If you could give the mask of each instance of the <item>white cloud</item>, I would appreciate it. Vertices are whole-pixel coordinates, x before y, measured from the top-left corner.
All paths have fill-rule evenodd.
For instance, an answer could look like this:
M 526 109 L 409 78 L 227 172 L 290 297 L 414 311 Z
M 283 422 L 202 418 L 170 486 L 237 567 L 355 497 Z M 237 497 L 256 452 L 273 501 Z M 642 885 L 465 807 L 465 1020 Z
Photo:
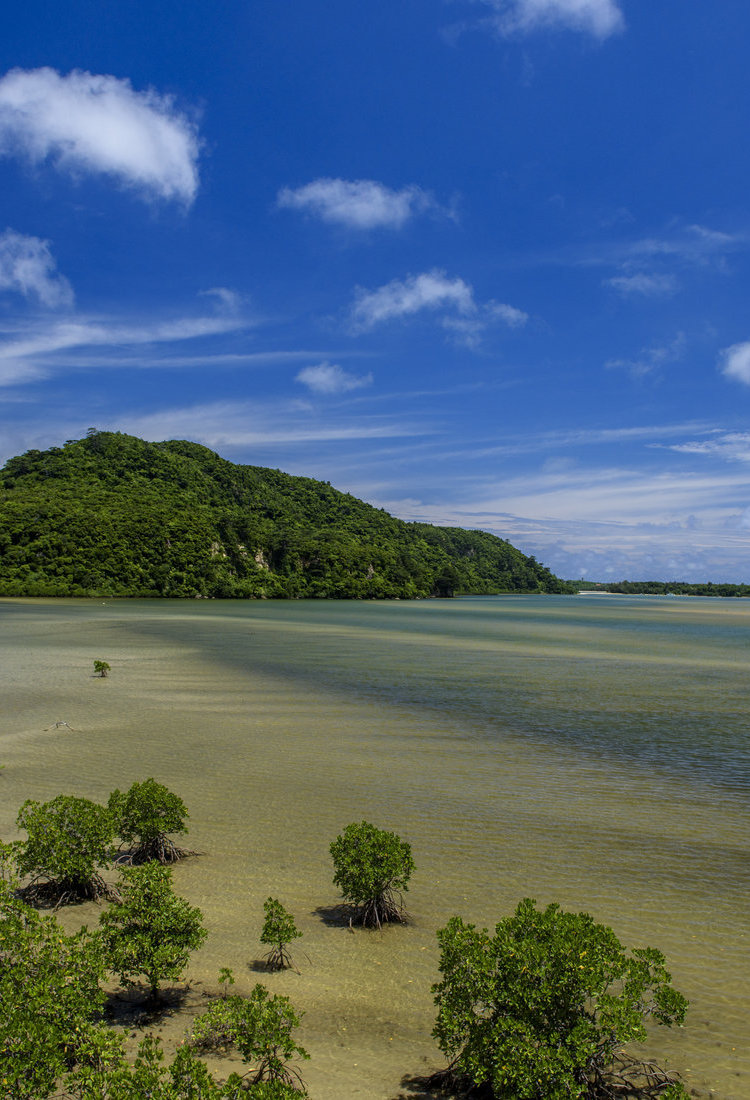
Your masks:
M 499 319 L 512 328 L 516 328 L 523 327 L 529 319 L 529 315 L 523 311 L 508 304 L 491 301 L 484 306 L 486 317 Z
M 721 370 L 728 377 L 746 384 L 750 385 L 750 342 L 744 342 L 733 345 L 721 352 Z
M 32 236 L 25 236 L 7 228 L 0 236 L 0 290 L 12 290 L 26 297 L 35 297 L 42 305 L 53 308 L 73 305 L 73 292 L 68 280 L 55 271 L 56 265 L 51 253 L 48 242 Z
M 404 281 L 394 280 L 373 291 L 357 290 L 355 303 L 352 310 L 352 318 L 356 328 L 369 329 L 380 323 L 414 314 L 421 311 L 456 310 L 459 314 L 470 315 L 476 311 L 472 287 L 460 278 L 449 279 L 443 271 L 435 269 L 416 276 L 408 276 Z
M 618 276 L 605 280 L 605 284 L 611 286 L 624 296 L 641 295 L 651 297 L 673 294 L 677 287 L 676 279 L 670 274 L 650 274 L 641 272 L 636 274 Z
M 377 228 L 400 228 L 415 215 L 430 209 L 439 210 L 439 206 L 431 196 L 416 185 L 411 185 L 400 190 L 393 190 L 381 183 L 371 180 L 357 180 L 351 181 L 335 178 L 321 178 L 296 189 L 284 188 L 278 194 L 277 202 L 280 207 L 300 210 L 314 215 L 327 222 L 349 228 L 365 230 Z
M 566 28 L 591 34 L 598 38 L 603 39 L 624 28 L 624 18 L 616 0 L 480 0 L 496 11 L 492 21 L 494 27 L 501 35 L 523 34 L 549 28 Z
M 499 321 L 513 328 L 526 324 L 528 315 L 516 307 L 491 300 L 485 303 L 476 303 L 472 286 L 459 277 L 449 279 L 443 270 L 434 270 L 400 280 L 396 279 L 373 291 L 358 288 L 351 312 L 352 329 L 356 332 L 366 331 L 382 323 L 411 316 L 424 311 L 440 314 L 439 323 L 464 345 L 472 348 L 477 346 L 487 329 Z
M 76 70 L 65 76 L 50 68 L 31 70 L 12 69 L 0 81 L 0 153 L 25 155 L 35 163 L 50 158 L 61 167 L 74 172 L 86 171 L 106 174 L 149 195 L 191 203 L 198 189 L 197 161 L 199 144 L 194 124 L 175 108 L 174 99 L 151 90 L 136 92 L 128 80 Z
M 314 392 L 324 394 L 336 394 L 350 391 L 372 385 L 373 377 L 371 373 L 359 376 L 346 371 L 340 366 L 326 361 L 315 366 L 308 366 L 299 371 L 296 377 L 297 381 L 305 385 Z

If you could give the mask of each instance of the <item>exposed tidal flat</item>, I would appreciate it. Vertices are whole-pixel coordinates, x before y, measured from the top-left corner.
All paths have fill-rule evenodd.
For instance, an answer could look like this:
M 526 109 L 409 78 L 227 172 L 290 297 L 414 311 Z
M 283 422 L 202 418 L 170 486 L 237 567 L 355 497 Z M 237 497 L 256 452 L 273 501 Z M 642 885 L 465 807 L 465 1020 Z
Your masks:
M 290 997 L 305 1014 L 299 1037 L 312 1056 L 302 1069 L 313 1098 L 391 1100 L 404 1092 L 401 1078 L 444 1063 L 430 1036 L 435 1014 L 429 987 L 437 978 L 436 930 L 453 914 L 491 926 L 524 896 L 586 911 L 612 927 L 627 946 L 653 945 L 664 951 L 676 985 L 692 1002 L 683 1030 L 656 1029 L 646 1052 L 679 1071 L 696 1094 L 732 1100 L 750 1097 L 750 938 L 748 934 L 750 807 L 750 602 L 701 599 L 512 596 L 409 603 L 0 600 L 0 641 L 4 688 L 0 722 L 0 838 L 13 839 L 19 804 L 66 793 L 98 799 L 151 775 L 182 795 L 191 813 L 188 843 L 205 854 L 176 867 L 175 887 L 203 910 L 211 936 L 189 966 L 194 988 L 215 989 L 219 967 L 232 967 L 241 993 L 259 980 Z M 338 901 L 327 846 L 347 823 L 365 818 L 409 840 L 417 867 L 406 901 L 413 920 L 408 927 L 352 934 L 327 920 L 325 910 Z M 305 934 L 294 946 L 301 974 L 258 975 L 263 900 L 277 895 Z M 65 910 L 67 926 L 98 920 L 95 905 Z M 178 1016 L 161 1025 L 167 1042 L 179 1040 L 190 1019 Z M 113 666 L 108 680 L 92 678 L 95 657 Z

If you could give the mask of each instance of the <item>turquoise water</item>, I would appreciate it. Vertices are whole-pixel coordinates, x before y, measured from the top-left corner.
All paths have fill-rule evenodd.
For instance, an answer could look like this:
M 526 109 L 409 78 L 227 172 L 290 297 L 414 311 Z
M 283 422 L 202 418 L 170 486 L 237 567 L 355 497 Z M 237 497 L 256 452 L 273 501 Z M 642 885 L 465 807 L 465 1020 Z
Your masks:
M 205 645 L 221 649 L 221 659 L 243 664 L 247 659 L 242 643 L 253 644 L 242 624 L 263 624 L 266 653 L 251 656 L 255 666 L 347 693 L 388 706 L 408 706 L 447 715 L 473 735 L 494 739 L 508 737 L 565 745 L 584 755 L 639 764 L 697 785 L 725 787 L 740 793 L 750 790 L 750 605 L 708 599 L 545 597 L 512 596 L 396 604 L 322 604 L 318 602 L 226 605 L 218 611 L 227 631 L 223 639 L 204 638 Z M 304 641 L 312 620 L 319 634 L 309 651 Z M 234 628 L 231 652 L 226 643 L 231 623 Z M 215 604 L 204 612 L 211 621 L 216 614 Z M 303 638 L 297 648 L 289 643 L 295 634 Z

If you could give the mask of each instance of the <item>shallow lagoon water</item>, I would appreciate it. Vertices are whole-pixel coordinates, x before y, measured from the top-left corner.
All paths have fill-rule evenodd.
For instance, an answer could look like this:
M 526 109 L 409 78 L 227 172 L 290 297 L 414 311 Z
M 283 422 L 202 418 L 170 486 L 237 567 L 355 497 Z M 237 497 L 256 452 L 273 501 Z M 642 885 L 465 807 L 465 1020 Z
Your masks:
M 260 978 L 305 1011 L 301 1037 L 312 1056 L 302 1069 L 313 1098 L 390 1100 L 404 1092 L 401 1078 L 442 1064 L 430 1035 L 434 1013 L 429 987 L 437 977 L 435 932 L 454 912 L 485 926 L 510 913 L 523 895 L 587 911 L 612 926 L 626 945 L 655 945 L 665 952 L 677 986 L 692 1001 L 685 1029 L 656 1029 L 647 1051 L 681 1072 L 696 1093 L 734 1100 L 750 1097 L 750 999 L 748 934 L 750 745 L 748 730 L 750 603 L 701 599 L 513 596 L 410 603 L 91 601 L 0 600 L 4 694 L 0 726 L 1 837 L 13 838 L 16 811 L 25 798 L 48 799 L 61 792 L 97 798 L 151 775 L 183 795 L 191 813 L 189 842 L 205 854 L 176 868 L 176 888 L 203 908 L 211 935 L 189 969 L 194 988 L 215 989 L 219 967 L 231 966 L 242 991 Z M 417 867 L 407 899 L 412 924 L 378 933 L 349 932 L 325 919 L 336 900 L 327 845 L 348 822 L 364 818 L 397 831 L 411 842 Z M 270 893 L 284 901 L 304 934 L 296 953 L 301 973 L 262 976 L 256 973 L 263 902 Z M 66 910 L 68 925 L 98 920 L 95 906 Z M 180 1038 L 187 1021 L 178 1017 L 163 1024 L 167 1042 Z M 92 677 L 94 657 L 108 660 L 113 670 L 106 681 Z

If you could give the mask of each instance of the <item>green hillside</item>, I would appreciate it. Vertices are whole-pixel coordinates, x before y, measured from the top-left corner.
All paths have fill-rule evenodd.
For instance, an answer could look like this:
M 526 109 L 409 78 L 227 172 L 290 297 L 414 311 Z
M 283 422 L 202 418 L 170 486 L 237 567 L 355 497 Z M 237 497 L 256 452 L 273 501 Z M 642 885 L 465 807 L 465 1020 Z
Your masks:
M 126 434 L 91 431 L 86 438 L 44 451 L 30 451 L 9 461 L 0 473 L 0 595 L 268 598 L 332 597 L 337 598 L 411 598 L 458 593 L 567 592 L 570 587 L 504 540 L 483 532 L 406 523 L 320 481 L 288 475 L 277 470 L 233 464 L 201 445 L 184 441 L 149 443 Z

